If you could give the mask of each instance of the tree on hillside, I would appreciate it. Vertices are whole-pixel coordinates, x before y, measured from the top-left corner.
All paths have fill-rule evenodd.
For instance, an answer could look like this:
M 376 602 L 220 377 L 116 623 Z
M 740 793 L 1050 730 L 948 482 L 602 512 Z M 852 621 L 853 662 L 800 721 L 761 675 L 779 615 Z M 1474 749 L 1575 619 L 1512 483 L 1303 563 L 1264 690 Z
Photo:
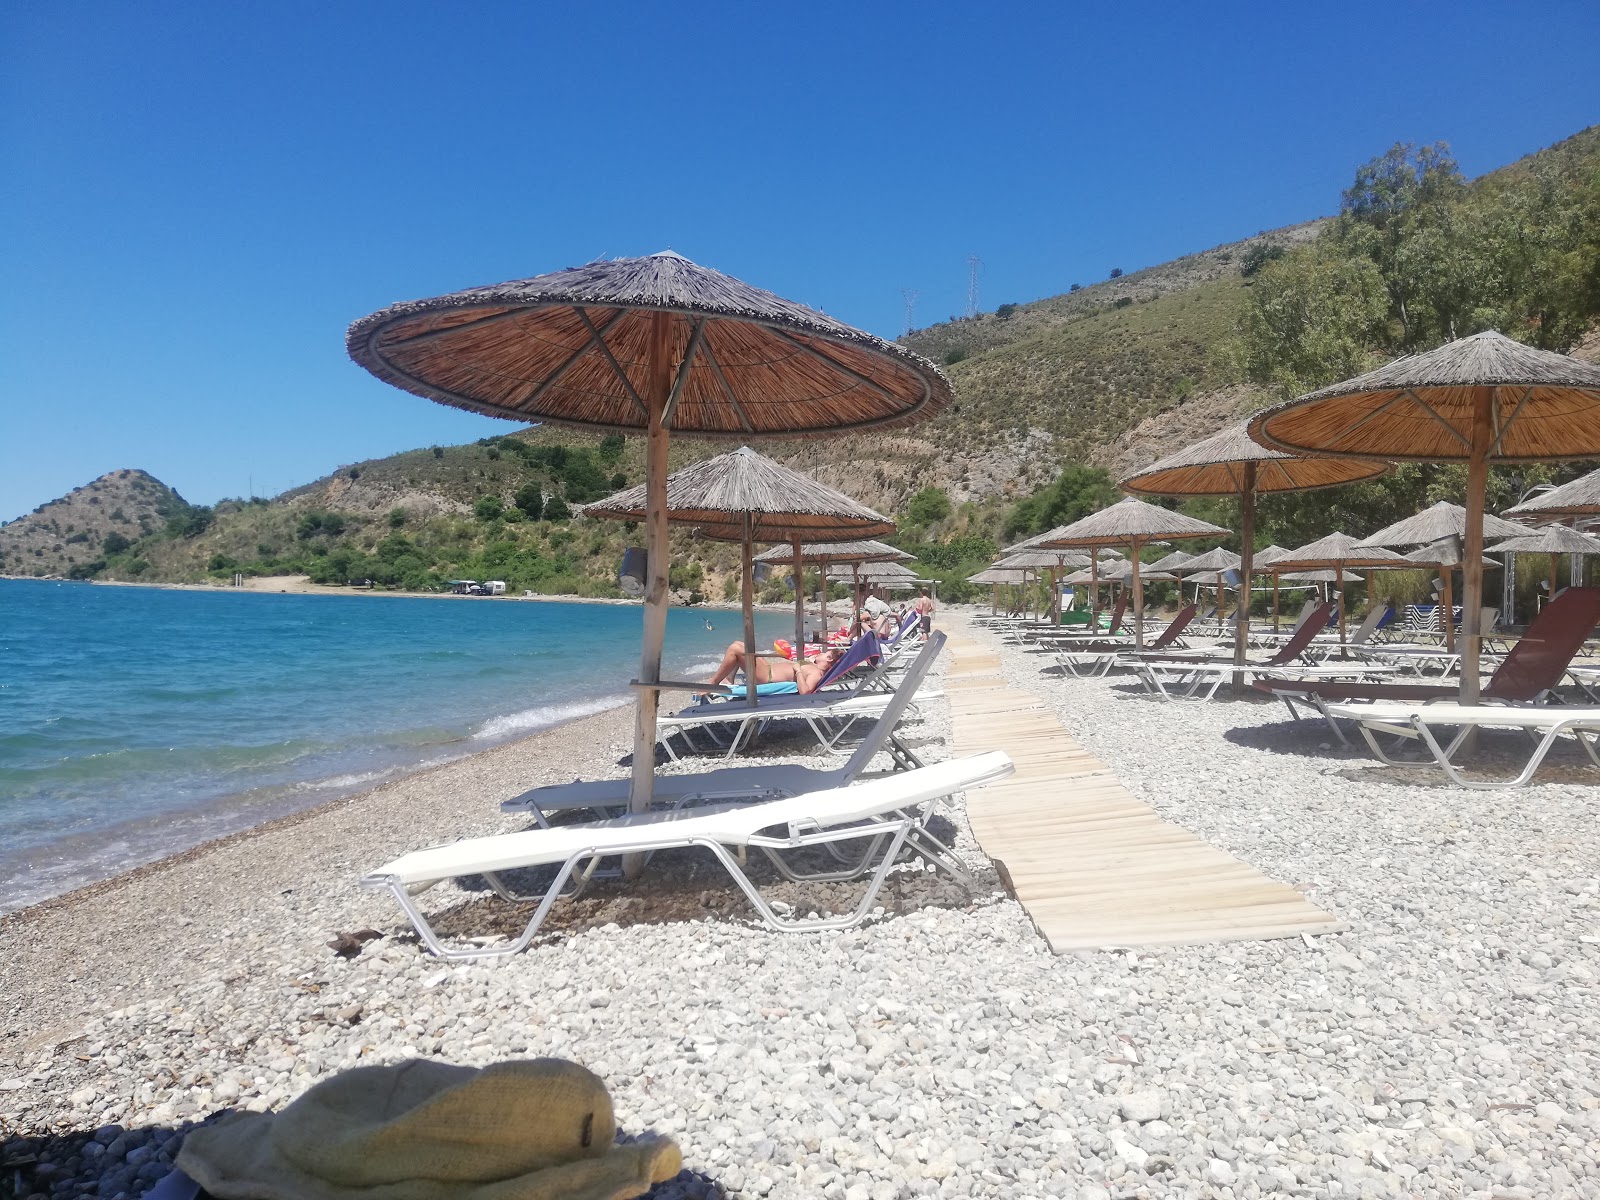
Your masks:
M 951 505 L 947 494 L 943 489 L 936 487 L 927 487 L 917 492 L 908 503 L 906 513 L 911 522 L 921 525 L 933 524 L 948 517 L 951 511 Z
M 1007 540 L 1040 533 L 1060 525 L 1071 523 L 1116 501 L 1118 493 L 1109 474 L 1101 468 L 1072 465 L 1065 468 L 1054 482 L 1015 505 L 1007 515 L 1003 528 Z
M 561 496 L 557 495 L 549 497 L 545 502 L 543 509 L 543 519 L 554 522 L 567 521 L 571 516 L 571 510 Z
M 520 488 L 515 494 L 514 505 L 530 520 L 538 520 L 543 512 L 544 500 L 541 487 L 536 483 L 529 483 Z

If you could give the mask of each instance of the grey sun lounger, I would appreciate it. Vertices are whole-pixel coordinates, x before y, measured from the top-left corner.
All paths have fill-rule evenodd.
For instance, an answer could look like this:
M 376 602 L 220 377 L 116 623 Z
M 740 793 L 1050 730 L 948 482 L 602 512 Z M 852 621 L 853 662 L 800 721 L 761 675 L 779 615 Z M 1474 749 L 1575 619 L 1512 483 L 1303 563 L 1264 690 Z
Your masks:
M 832 750 L 856 719 L 879 717 L 897 693 L 909 692 L 908 703 L 935 698 L 943 693 L 920 690 L 928 668 L 945 643 L 944 634 L 935 632 L 922 647 L 912 665 L 891 692 L 872 689 L 878 674 L 871 674 L 852 690 L 761 697 L 755 706 L 738 699 L 692 705 L 657 718 L 657 739 L 675 762 L 681 757 L 671 743 L 671 735 L 680 734 L 693 750 L 692 731 L 702 731 L 725 757 L 731 758 L 754 731 L 773 719 L 795 719 L 806 723 L 822 748 Z M 715 736 L 719 728 L 728 731 L 725 744 Z
M 897 770 L 912 769 L 925 764 L 899 740 L 895 730 L 942 645 L 945 635 L 937 632 L 930 638 L 931 651 L 917 656 L 901 687 L 891 694 L 887 705 L 843 766 L 828 770 L 785 764 L 731 767 L 688 775 L 657 775 L 652 794 L 656 804 L 675 808 L 704 803 L 762 801 L 851 784 L 863 774 L 880 751 L 888 752 Z M 631 780 L 625 778 L 548 786 L 532 789 L 501 803 L 502 811 L 530 814 L 540 826 L 548 826 L 551 814 L 589 810 L 603 817 L 622 815 L 628 806 Z
M 752 805 L 710 807 L 638 814 L 613 820 L 469 839 L 405 855 L 363 876 L 363 889 L 389 892 L 412 922 L 423 942 L 436 954 L 451 959 L 504 956 L 522 951 L 531 943 L 569 880 L 584 884 L 603 857 L 685 848 L 705 848 L 720 862 L 769 927 L 785 932 L 845 928 L 865 918 L 902 850 L 908 850 L 964 882 L 965 873 L 923 829 L 922 808 L 942 798 L 1007 777 L 1015 768 L 1005 752 L 992 751 L 859 783 Z M 480 875 L 498 896 L 518 901 L 502 877 L 505 872 L 536 866 L 558 867 L 521 936 L 504 945 L 447 947 L 416 903 L 415 897 L 439 882 Z M 739 852 L 753 848 L 764 852 L 784 878 L 798 882 L 838 881 L 868 876 L 869 882 L 855 909 L 845 914 L 796 919 L 779 916 L 741 866 Z M 842 868 L 806 873 L 785 860 L 784 854 L 814 846 L 837 850 L 852 843 L 864 846 L 857 858 Z

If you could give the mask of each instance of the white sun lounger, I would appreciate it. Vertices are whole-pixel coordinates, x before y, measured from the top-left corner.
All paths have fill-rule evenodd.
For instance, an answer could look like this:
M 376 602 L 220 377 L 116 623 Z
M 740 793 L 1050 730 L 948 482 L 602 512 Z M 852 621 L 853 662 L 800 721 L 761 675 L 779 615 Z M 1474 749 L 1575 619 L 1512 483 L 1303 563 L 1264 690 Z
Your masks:
M 909 703 L 937 698 L 941 691 L 918 691 L 926 671 L 925 667 L 913 683 L 910 669 L 892 691 L 869 690 L 876 673 L 850 691 L 760 697 L 755 706 L 741 699 L 696 704 L 657 718 L 657 739 L 674 762 L 680 759 L 670 740 L 673 734 L 680 734 L 692 746 L 690 730 L 703 730 L 730 759 L 755 728 L 773 719 L 797 719 L 805 722 L 824 749 L 832 750 L 855 719 L 880 716 L 897 693 L 910 689 Z M 920 650 L 917 658 L 930 660 L 941 651 L 945 638 L 936 632 Z M 725 750 L 712 731 L 718 727 L 732 727 Z
M 1007 777 L 1015 768 L 1004 752 L 992 751 L 856 784 L 753 805 L 712 807 L 637 814 L 613 820 L 469 839 L 407 854 L 365 875 L 361 887 L 391 892 L 432 952 L 453 959 L 517 954 L 531 943 L 558 896 L 576 872 L 581 885 L 604 857 L 699 846 L 712 851 L 768 925 L 783 932 L 852 927 L 865 917 L 902 849 L 908 849 L 961 880 L 966 876 L 921 829 L 922 808 L 944 797 Z M 415 902 L 415 895 L 444 880 L 480 875 L 501 898 L 517 900 L 500 877 L 504 872 L 536 866 L 559 867 L 523 933 L 509 944 L 452 948 L 443 944 Z M 784 877 L 796 881 L 836 881 L 873 873 L 857 908 L 849 913 L 797 920 L 780 917 L 748 877 L 734 852 L 753 847 L 764 851 Z M 783 853 L 815 846 L 836 847 L 849 842 L 866 843 L 857 861 L 843 869 L 803 875 L 783 860 Z
M 1362 679 L 1375 675 L 1393 674 L 1395 668 L 1391 665 L 1360 660 L 1343 663 L 1264 665 L 1259 663 L 1240 666 L 1213 660 L 1188 663 L 1177 661 L 1149 661 L 1126 658 L 1119 664 L 1132 667 L 1149 691 L 1166 701 L 1177 698 L 1208 700 L 1237 673 L 1247 682 L 1259 678 L 1318 679 L 1329 680 Z
M 935 632 L 931 651 L 917 656 L 899 689 L 889 695 L 887 705 L 844 765 L 830 771 L 789 764 L 733 767 L 689 775 L 657 775 L 652 796 L 659 805 L 681 807 L 693 804 L 762 801 L 847 785 L 859 778 L 880 751 L 888 752 L 897 770 L 919 767 L 924 763 L 896 737 L 895 729 L 942 645 L 945 634 Z M 631 781 L 625 778 L 549 786 L 533 789 L 501 803 L 502 811 L 528 813 L 544 828 L 553 813 L 591 810 L 601 817 L 620 815 L 628 806 Z
M 1414 704 L 1382 703 L 1331 703 L 1326 706 L 1331 717 L 1354 721 L 1374 754 L 1387 765 L 1414 766 L 1418 763 L 1394 758 L 1382 749 L 1374 734 L 1387 734 L 1421 742 L 1451 781 L 1461 786 L 1480 789 L 1517 787 L 1529 781 L 1557 741 L 1564 734 L 1571 734 L 1596 766 L 1600 766 L 1595 740 L 1600 737 L 1600 709 L 1557 706 L 1531 707 L 1488 705 L 1468 706 L 1446 703 Z M 1519 774 L 1507 780 L 1470 780 L 1463 776 L 1452 758 L 1470 732 L 1484 727 L 1520 729 L 1534 740 L 1533 752 Z M 1433 731 L 1438 728 L 1453 728 L 1461 730 L 1444 746 Z

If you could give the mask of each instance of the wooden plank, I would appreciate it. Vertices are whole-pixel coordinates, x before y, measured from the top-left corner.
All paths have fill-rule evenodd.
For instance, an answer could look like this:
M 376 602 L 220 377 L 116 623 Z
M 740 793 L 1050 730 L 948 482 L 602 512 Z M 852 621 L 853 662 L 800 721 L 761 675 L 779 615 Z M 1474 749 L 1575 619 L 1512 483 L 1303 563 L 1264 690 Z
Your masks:
M 1342 929 L 1343 923 L 1312 905 L 1299 891 L 1262 875 L 1257 869 L 1166 820 L 1122 786 L 1109 766 L 1075 744 L 1046 701 L 999 678 L 1000 657 L 965 639 L 951 643 L 950 698 L 952 751 L 963 754 L 998 748 L 1010 754 L 1017 770 L 1008 780 L 967 796 L 968 824 L 1055 953 L 1130 946 L 1171 946 L 1233 940 L 1283 937 Z

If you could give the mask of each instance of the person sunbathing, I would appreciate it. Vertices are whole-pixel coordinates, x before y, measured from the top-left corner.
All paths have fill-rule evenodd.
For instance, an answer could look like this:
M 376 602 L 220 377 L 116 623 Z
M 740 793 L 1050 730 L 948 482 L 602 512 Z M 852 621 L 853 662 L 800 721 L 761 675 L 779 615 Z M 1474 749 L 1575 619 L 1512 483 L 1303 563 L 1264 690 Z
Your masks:
M 812 694 L 842 654 L 834 648 L 826 648 L 809 662 L 799 663 L 783 658 L 775 658 L 758 655 L 755 661 L 756 684 L 794 682 L 800 694 Z M 745 666 L 745 645 L 743 641 L 733 641 L 728 647 L 719 666 L 709 681 L 713 684 L 728 684 L 737 672 Z

